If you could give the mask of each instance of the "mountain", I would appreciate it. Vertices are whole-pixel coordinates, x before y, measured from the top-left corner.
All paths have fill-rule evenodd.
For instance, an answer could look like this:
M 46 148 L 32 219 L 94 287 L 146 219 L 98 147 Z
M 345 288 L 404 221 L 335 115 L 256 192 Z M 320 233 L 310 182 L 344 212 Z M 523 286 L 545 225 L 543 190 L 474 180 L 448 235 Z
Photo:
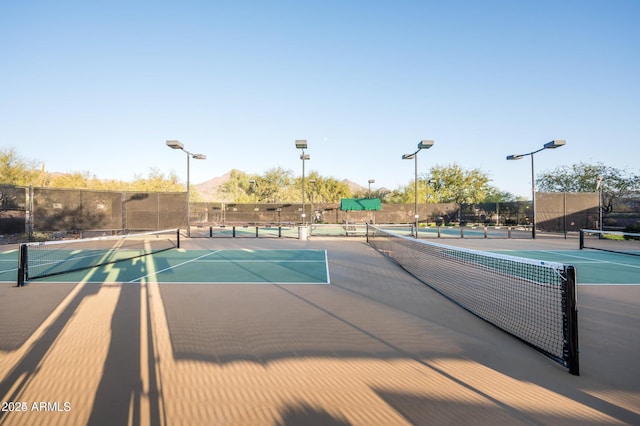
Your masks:
M 364 190 L 367 190 L 367 188 L 360 185 L 352 181 L 347 179 L 343 179 L 341 182 L 346 184 L 350 189 L 353 195 L 354 193 L 360 192 Z
M 225 200 L 221 192 L 219 192 L 219 188 L 229 179 L 231 175 L 231 171 L 229 171 L 222 175 L 223 176 L 216 177 L 199 184 L 193 185 L 202 196 L 205 200 L 214 201 L 222 201 L 224 202 L 232 200 Z

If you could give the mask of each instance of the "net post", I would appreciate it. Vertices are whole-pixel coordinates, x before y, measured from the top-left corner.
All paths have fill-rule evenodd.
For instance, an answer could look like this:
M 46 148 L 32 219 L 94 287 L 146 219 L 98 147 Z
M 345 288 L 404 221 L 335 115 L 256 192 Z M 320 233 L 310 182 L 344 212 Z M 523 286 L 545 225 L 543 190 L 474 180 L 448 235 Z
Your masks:
M 232 228 L 232 237 L 235 238 L 236 236 L 236 228 L 234 225 Z
M 213 226 L 209 226 L 209 237 L 212 238 L 213 236 Z
M 437 229 L 437 238 L 441 238 L 441 226 L 438 226 Z
M 366 227 L 365 238 L 367 245 L 369 242 L 369 223 L 367 223 L 369 222 L 365 223 Z
M 176 229 L 176 248 L 180 248 L 180 228 Z
M 576 285 L 576 271 L 573 265 L 568 265 L 564 267 L 567 280 L 566 306 L 567 330 L 568 346 L 567 361 L 570 373 L 579 376 L 579 357 L 578 334 L 578 317 L 577 308 Z
M 255 237 L 258 238 L 259 234 L 258 236 L 259 231 L 259 227 L 257 226 L 256 225 L 255 232 Z
M 579 238 L 579 246 L 580 250 L 584 249 L 584 229 L 580 229 Z
M 24 286 L 25 277 L 27 270 L 26 271 L 27 255 L 27 248 L 26 244 L 20 244 L 19 248 L 18 263 L 17 287 L 21 287 Z

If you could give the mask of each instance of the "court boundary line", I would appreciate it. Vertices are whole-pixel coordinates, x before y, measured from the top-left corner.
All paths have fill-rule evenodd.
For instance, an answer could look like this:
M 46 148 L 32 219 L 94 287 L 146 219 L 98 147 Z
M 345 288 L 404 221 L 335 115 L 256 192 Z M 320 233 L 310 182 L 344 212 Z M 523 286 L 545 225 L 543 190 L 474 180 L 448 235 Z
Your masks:
M 323 253 L 323 259 L 319 260 L 314 259 L 308 260 L 268 260 L 270 259 L 258 260 L 249 259 L 243 260 L 231 260 L 219 259 L 202 260 L 207 257 L 222 252 L 229 250 L 237 250 L 241 251 L 244 249 L 218 249 L 209 251 L 197 257 L 188 259 L 177 264 L 158 270 L 143 275 L 130 280 L 110 281 L 86 281 L 87 284 L 116 285 L 143 283 L 145 279 L 156 277 L 163 272 L 172 270 L 190 263 L 226 263 L 230 262 L 241 263 L 324 263 L 325 267 L 326 280 L 322 281 L 268 281 L 264 280 L 258 281 L 188 281 L 158 282 L 159 285 L 170 284 L 187 285 L 191 284 L 200 285 L 311 285 L 331 285 L 328 254 L 327 249 L 288 249 L 266 250 L 269 251 L 313 251 Z M 55 281 L 48 281 L 45 279 L 38 282 L 53 284 L 63 284 L 74 283 L 77 281 L 67 281 L 63 280 Z M 12 279 L 11 281 L 0 281 L 0 283 L 15 283 Z M 81 282 L 85 280 L 86 276 L 82 278 Z
M 535 252 L 546 253 L 554 255 L 563 256 L 572 258 L 581 259 L 587 262 L 592 263 L 606 263 L 614 265 L 629 267 L 636 269 L 640 267 L 640 266 L 630 264 L 626 263 L 615 262 L 607 260 L 595 259 L 574 254 L 570 254 L 566 252 L 575 252 L 580 250 L 569 250 L 565 251 L 551 250 L 517 250 L 511 249 L 503 250 L 497 249 L 499 250 L 491 250 L 491 252 L 513 252 L 517 253 L 526 252 Z
M 221 251 L 222 250 L 214 250 L 203 255 L 183 262 L 160 270 L 155 270 L 151 273 L 126 282 L 127 283 L 133 283 L 138 282 L 144 279 L 152 276 L 156 276 L 160 273 L 182 266 L 186 264 L 194 262 L 200 259 L 211 255 Z
M 577 285 L 580 286 L 605 286 L 609 287 L 618 286 L 640 286 L 640 282 L 638 283 L 579 283 L 578 281 Z
M 213 259 L 207 260 L 200 260 L 212 255 L 226 251 L 245 251 L 242 249 L 216 249 L 202 255 L 154 272 L 129 281 L 115 282 L 113 284 L 124 283 L 138 283 L 147 278 L 152 277 L 157 277 L 160 273 L 174 269 L 190 263 L 227 263 L 231 262 L 236 263 L 325 263 L 326 281 L 322 282 L 300 281 L 242 281 L 237 282 L 231 281 L 188 281 L 166 282 L 156 281 L 160 285 L 170 284 L 177 285 L 188 285 L 192 284 L 199 285 L 296 285 L 330 285 L 329 265 L 327 249 L 289 249 L 267 250 L 265 251 L 291 251 L 295 252 L 304 251 L 309 251 L 322 252 L 324 256 L 323 260 L 271 260 L 267 259 L 261 260 L 254 260 L 250 259 L 244 260 Z

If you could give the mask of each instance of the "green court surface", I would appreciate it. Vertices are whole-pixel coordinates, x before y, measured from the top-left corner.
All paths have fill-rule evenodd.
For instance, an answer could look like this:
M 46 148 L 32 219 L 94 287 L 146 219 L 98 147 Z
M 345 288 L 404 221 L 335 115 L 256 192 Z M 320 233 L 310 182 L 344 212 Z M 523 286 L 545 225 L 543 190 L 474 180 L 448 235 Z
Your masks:
M 36 279 L 40 282 L 82 282 L 123 283 L 146 282 L 194 284 L 330 284 L 326 250 L 188 250 L 176 249 L 88 269 Z M 0 257 L 0 281 L 17 281 L 17 252 L 4 252 Z
M 184 250 L 180 249 L 166 251 L 152 255 L 95 268 L 42 278 L 37 281 L 58 282 L 140 282 L 222 284 L 294 283 L 299 284 L 326 284 L 330 282 L 326 250 Z M 593 250 L 539 250 L 533 251 L 491 250 L 496 253 L 574 265 L 577 271 L 577 281 L 579 285 L 640 285 L 640 257 Z M 0 281 L 16 283 L 17 279 L 17 250 L 0 252 Z
M 492 250 L 492 252 L 546 261 L 551 261 L 575 266 L 577 273 L 577 284 L 582 285 L 640 285 L 640 256 L 636 256 L 593 250 L 538 250 L 534 251 Z

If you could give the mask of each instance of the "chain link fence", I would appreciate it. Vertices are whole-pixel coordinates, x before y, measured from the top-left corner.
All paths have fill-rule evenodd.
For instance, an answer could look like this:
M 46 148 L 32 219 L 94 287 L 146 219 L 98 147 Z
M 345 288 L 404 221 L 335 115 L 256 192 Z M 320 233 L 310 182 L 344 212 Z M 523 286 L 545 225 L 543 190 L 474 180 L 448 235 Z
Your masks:
M 26 240 L 79 237 L 187 227 L 187 196 L 186 192 L 176 193 L 114 191 L 21 187 L 0 185 L 0 233 L 5 240 L 8 235 L 17 235 Z M 301 223 L 303 210 L 305 214 L 305 223 L 325 223 L 329 224 L 362 223 L 394 224 L 415 222 L 415 204 L 383 204 L 380 211 L 341 211 L 339 203 L 307 203 L 304 207 L 298 203 L 244 203 L 190 202 L 189 224 L 193 227 L 247 225 L 289 225 Z M 640 226 L 640 194 L 623 197 L 594 193 L 536 193 L 536 228 L 542 231 L 562 233 L 578 231 L 582 228 L 598 228 L 601 213 L 603 228 L 621 230 Z M 421 224 L 464 226 L 478 225 L 529 228 L 533 217 L 531 201 L 484 203 L 469 205 L 419 203 L 417 213 Z

